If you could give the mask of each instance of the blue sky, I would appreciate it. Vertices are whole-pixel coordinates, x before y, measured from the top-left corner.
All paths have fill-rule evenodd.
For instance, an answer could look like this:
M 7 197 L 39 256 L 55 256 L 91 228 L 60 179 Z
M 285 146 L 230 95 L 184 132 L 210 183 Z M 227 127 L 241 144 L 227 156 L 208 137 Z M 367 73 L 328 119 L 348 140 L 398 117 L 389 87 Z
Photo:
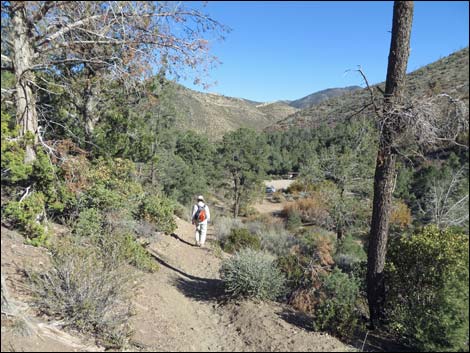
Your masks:
M 371 83 L 377 83 L 385 80 L 392 25 L 393 1 L 361 2 L 321 1 L 317 2 L 275 1 L 246 2 L 210 1 L 202 10 L 220 22 L 232 28 L 225 41 L 212 43 L 212 51 L 223 63 L 211 71 L 208 82 L 218 81 L 206 91 L 200 86 L 194 86 L 190 80 L 179 81 L 190 88 L 205 92 L 216 92 L 228 96 L 239 97 L 263 102 L 284 99 L 294 100 L 323 89 L 354 85 L 365 86 L 358 73 L 346 71 L 355 69 L 360 65 Z M 408 71 L 413 71 L 467 46 L 469 41 L 469 6 L 467 1 L 415 1 L 414 15 Z M 195 3 L 189 6 L 200 6 Z

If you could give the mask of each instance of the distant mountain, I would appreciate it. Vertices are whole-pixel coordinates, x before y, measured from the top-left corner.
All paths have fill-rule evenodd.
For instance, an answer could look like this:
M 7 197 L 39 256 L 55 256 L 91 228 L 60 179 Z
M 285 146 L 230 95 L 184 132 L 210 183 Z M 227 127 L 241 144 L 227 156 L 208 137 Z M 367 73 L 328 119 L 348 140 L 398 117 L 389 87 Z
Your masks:
M 178 124 L 181 129 L 188 129 L 208 135 L 209 137 L 218 138 L 228 131 L 235 130 L 241 127 L 247 127 L 260 130 L 298 111 L 298 109 L 290 106 L 282 102 L 262 103 L 240 98 L 228 97 L 223 95 L 211 93 L 201 93 L 176 84 L 175 95 L 176 108 L 180 117 Z
M 263 103 L 241 98 L 230 97 L 214 93 L 203 93 L 192 90 L 175 83 L 175 95 L 174 99 L 177 103 L 176 108 L 180 117 L 178 124 L 181 129 L 189 129 L 216 138 L 222 137 L 225 132 L 237 129 L 241 127 L 249 127 L 257 130 L 261 130 L 299 111 L 296 106 L 309 106 L 336 96 L 348 94 L 358 88 L 355 87 L 329 89 L 315 93 L 295 101 L 283 100 Z
M 299 99 L 289 102 L 288 104 L 293 107 L 300 109 L 306 109 L 334 97 L 340 96 L 349 93 L 353 91 L 363 89 L 359 86 L 350 86 L 343 88 L 331 88 L 316 92 Z
M 443 93 L 448 94 L 455 98 L 463 100 L 468 106 L 469 98 L 469 48 L 467 47 L 435 62 L 425 66 L 407 75 L 407 79 L 405 91 L 408 96 L 420 97 L 434 95 Z M 343 121 L 354 115 L 356 118 L 360 116 L 373 116 L 372 106 L 364 110 L 364 106 L 370 103 L 370 92 L 366 89 L 355 90 L 341 96 L 334 97 L 306 109 L 301 110 L 279 121 L 266 129 L 267 131 L 281 130 L 285 130 L 295 126 L 303 128 L 314 128 L 323 123 L 333 125 L 339 121 Z M 374 86 L 379 86 L 383 91 L 384 87 L 384 82 Z M 355 114 L 363 109 L 359 115 Z

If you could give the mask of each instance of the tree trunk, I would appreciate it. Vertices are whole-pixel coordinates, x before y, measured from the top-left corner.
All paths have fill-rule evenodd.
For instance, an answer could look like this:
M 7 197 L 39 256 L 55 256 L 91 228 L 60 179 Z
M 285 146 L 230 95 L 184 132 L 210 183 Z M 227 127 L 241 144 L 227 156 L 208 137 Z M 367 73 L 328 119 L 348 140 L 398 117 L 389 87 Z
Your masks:
M 371 324 L 373 328 L 384 315 L 385 287 L 383 273 L 385 262 L 391 204 L 395 174 L 395 164 L 396 156 L 393 148 L 394 136 L 399 133 L 399 116 L 392 111 L 398 108 L 404 89 L 409 51 L 411 29 L 413 14 L 413 1 L 395 1 L 394 6 L 391 46 L 388 61 L 386 85 L 384 96 L 383 124 L 381 133 L 374 180 L 374 193 L 373 210 L 368 253 L 367 288 Z
M 20 136 L 25 136 L 29 133 L 32 134 L 33 141 L 27 143 L 25 161 L 27 163 L 34 161 L 36 156 L 33 146 L 38 142 L 38 123 L 35 97 L 33 93 L 32 87 L 34 83 L 34 74 L 31 70 L 34 51 L 29 40 L 30 34 L 27 24 L 25 2 L 17 2 L 12 16 L 13 34 L 12 36 L 14 55 L 13 54 L 16 79 L 16 121 L 20 128 Z
M 85 123 L 85 131 L 87 139 L 91 140 L 94 128 L 99 119 L 98 115 L 95 108 L 97 104 L 96 97 L 96 93 L 92 83 L 90 79 L 87 79 L 86 86 L 84 92 L 84 103 L 83 112 Z
M 234 177 L 234 188 L 235 200 L 233 212 L 233 217 L 236 218 L 238 217 L 240 205 L 241 188 L 239 179 L 238 177 Z

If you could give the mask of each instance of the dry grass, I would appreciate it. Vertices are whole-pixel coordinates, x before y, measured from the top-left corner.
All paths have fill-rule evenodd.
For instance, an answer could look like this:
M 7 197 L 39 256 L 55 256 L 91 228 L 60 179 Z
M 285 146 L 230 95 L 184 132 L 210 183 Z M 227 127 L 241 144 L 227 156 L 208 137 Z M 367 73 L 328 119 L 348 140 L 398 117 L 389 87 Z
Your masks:
M 29 273 L 31 284 L 35 297 L 35 304 L 39 311 L 49 316 L 64 320 L 65 326 L 93 334 L 102 340 L 103 344 L 111 347 L 122 346 L 127 340 L 130 334 L 130 329 L 127 323 L 131 314 L 130 295 L 133 284 L 133 271 L 112 251 L 101 250 L 91 246 L 78 245 L 69 238 L 64 238 L 53 250 L 52 268 L 44 273 Z
M 317 225 L 322 226 L 326 224 L 329 215 L 327 209 L 327 205 L 317 197 L 309 197 L 311 198 L 300 199 L 292 203 L 285 206 L 283 211 L 286 216 L 293 213 L 297 213 L 300 215 L 302 222 L 311 222 Z

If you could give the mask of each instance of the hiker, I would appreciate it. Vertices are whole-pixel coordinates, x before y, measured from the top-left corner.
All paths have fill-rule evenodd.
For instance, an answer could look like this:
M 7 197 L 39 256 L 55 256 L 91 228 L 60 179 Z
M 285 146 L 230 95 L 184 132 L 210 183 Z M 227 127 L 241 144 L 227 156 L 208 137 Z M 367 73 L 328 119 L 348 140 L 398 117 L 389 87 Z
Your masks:
M 196 246 L 203 247 L 205 243 L 207 230 L 207 225 L 210 218 L 210 214 L 209 207 L 205 204 L 203 196 L 199 195 L 197 198 L 197 204 L 194 205 L 192 215 L 192 224 L 196 225 L 196 230 L 195 234 L 196 240 Z

